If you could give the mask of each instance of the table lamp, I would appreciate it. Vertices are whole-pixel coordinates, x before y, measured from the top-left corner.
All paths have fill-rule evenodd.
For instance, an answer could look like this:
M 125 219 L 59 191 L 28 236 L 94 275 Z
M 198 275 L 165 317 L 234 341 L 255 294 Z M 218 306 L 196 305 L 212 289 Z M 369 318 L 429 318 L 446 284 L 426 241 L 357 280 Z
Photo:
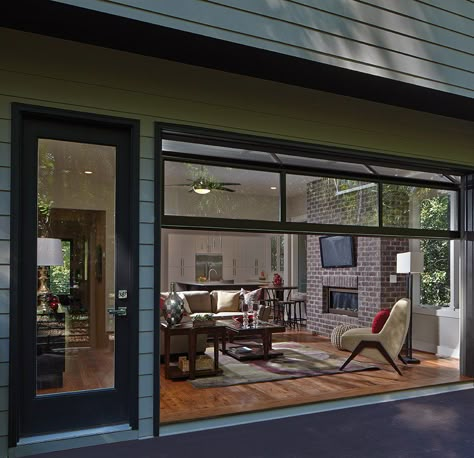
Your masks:
M 42 312 L 48 312 L 48 304 L 47 297 L 50 292 L 47 284 L 48 278 L 48 267 L 63 265 L 62 243 L 60 239 L 48 238 L 37 238 L 37 264 L 39 267 L 39 287 L 37 291 L 37 295 Z
M 420 364 L 419 360 L 413 357 L 412 333 L 413 287 L 413 282 L 412 277 L 414 273 L 422 273 L 424 269 L 424 256 L 422 252 L 406 252 L 397 254 L 397 273 L 401 273 L 408 274 L 407 281 L 408 296 L 410 300 L 410 320 L 406 343 L 406 356 L 403 358 L 406 363 L 411 364 Z

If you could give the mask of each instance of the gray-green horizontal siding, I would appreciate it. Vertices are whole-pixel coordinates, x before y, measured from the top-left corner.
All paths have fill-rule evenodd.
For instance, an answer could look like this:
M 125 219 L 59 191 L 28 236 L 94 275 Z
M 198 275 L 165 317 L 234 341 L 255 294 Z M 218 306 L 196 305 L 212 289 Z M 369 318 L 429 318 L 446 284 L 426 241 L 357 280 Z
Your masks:
M 355 0 L 274 0 L 266 1 L 244 0 L 187 0 L 158 2 L 154 0 L 56 0 L 61 2 L 89 8 L 108 13 L 273 51 L 437 89 L 470 97 L 474 97 L 474 20 L 473 3 L 468 0 L 459 0 L 451 2 L 423 2 L 415 0 L 394 1 L 386 0 L 359 1 Z

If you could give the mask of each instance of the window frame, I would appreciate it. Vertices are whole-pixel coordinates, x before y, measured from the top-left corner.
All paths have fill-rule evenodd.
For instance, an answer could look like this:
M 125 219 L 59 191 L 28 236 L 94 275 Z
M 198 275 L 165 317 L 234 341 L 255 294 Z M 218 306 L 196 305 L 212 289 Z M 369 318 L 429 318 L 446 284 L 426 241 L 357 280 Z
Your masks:
M 310 170 L 276 163 L 272 164 L 236 159 L 210 157 L 167 151 L 163 151 L 163 140 L 173 140 L 194 143 L 236 147 L 245 142 L 245 147 L 268 152 L 274 150 L 287 155 L 309 155 L 306 147 L 305 154 L 301 154 L 301 145 L 292 142 L 288 150 L 284 148 L 285 143 L 276 142 L 250 137 L 253 143 L 249 144 L 248 136 L 237 134 L 218 132 L 218 136 L 210 136 L 208 129 L 189 128 L 157 124 L 157 147 L 161 186 L 159 192 L 161 196 L 160 205 L 160 215 L 163 228 L 193 228 L 218 230 L 284 233 L 327 234 L 349 234 L 357 236 L 384 236 L 413 238 L 460 239 L 460 230 L 431 230 L 411 228 L 383 227 L 383 217 L 381 213 L 383 193 L 378 193 L 379 217 L 378 226 L 368 226 L 306 223 L 286 220 L 286 174 L 364 181 L 378 184 L 379 188 L 384 184 L 408 185 L 454 191 L 457 195 L 457 228 L 461 227 L 460 222 L 460 185 L 455 183 L 435 183 L 403 177 L 395 178 L 385 176 L 342 172 L 338 173 L 332 170 L 314 168 Z M 233 167 L 250 170 L 280 173 L 280 221 L 244 220 L 191 216 L 165 215 L 164 210 L 164 161 L 186 162 L 221 167 Z M 353 161 L 354 152 L 347 149 L 346 161 Z M 314 147 L 314 158 L 318 157 L 319 148 Z M 380 158 L 369 162 L 381 163 Z M 362 159 L 368 161 L 367 157 L 361 157 L 359 163 Z

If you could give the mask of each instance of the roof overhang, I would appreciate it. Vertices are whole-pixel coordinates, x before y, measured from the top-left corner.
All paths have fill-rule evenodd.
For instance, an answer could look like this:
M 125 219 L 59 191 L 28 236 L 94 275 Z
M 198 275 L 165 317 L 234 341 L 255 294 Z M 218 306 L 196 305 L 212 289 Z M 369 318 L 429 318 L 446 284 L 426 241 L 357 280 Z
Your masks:
M 229 72 L 381 103 L 474 122 L 474 99 L 330 65 L 182 31 L 48 0 L 16 0 L 4 3 L 0 17 L 0 26 L 93 45 Z

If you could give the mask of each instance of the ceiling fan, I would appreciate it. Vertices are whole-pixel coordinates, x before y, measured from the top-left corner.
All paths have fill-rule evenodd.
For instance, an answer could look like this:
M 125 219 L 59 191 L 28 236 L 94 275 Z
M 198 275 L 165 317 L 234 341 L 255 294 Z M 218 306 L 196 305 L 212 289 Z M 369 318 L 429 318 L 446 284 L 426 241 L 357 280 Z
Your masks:
M 234 183 L 220 182 L 214 181 L 208 178 L 200 177 L 194 180 L 187 179 L 188 183 L 174 184 L 168 186 L 181 186 L 190 187 L 189 192 L 194 192 L 202 195 L 207 194 L 213 190 L 231 192 L 235 192 L 235 190 L 227 187 L 228 186 L 237 186 L 241 183 Z

